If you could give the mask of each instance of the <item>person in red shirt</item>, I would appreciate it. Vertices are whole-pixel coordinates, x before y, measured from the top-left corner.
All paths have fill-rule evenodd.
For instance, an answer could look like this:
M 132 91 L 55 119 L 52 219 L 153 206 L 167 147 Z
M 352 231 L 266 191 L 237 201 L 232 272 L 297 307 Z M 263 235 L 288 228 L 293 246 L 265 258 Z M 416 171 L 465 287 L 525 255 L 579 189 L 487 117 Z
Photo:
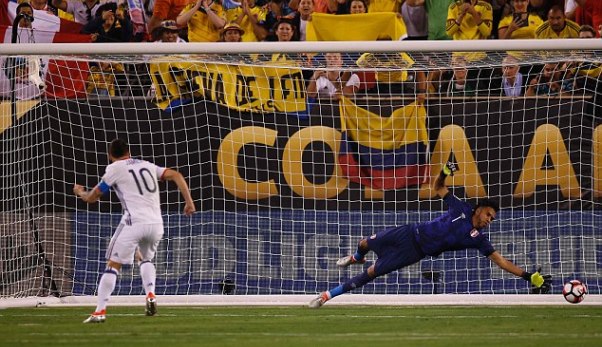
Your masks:
M 147 32 L 152 33 L 155 28 L 159 27 L 162 21 L 169 20 L 175 20 L 181 12 L 188 4 L 191 0 L 156 0 L 154 5 L 152 17 L 150 19 L 147 25 Z
M 598 0 L 575 0 L 578 6 L 574 13 L 574 20 L 581 25 L 587 24 L 591 26 L 599 32 L 602 27 L 602 1 Z M 569 13 L 568 16 L 573 16 L 573 13 Z M 598 32 L 598 37 L 600 34 Z

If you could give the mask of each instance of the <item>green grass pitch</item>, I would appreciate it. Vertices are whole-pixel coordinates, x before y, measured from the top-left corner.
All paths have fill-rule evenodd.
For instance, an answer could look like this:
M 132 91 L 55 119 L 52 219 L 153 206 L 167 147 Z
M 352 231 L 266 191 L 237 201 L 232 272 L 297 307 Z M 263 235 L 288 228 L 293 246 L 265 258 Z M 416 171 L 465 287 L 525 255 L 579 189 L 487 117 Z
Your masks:
M 0 310 L 0 346 L 76 346 L 80 347 L 107 346 L 115 347 L 154 346 L 168 347 L 207 346 L 267 347 L 322 346 L 328 347 L 345 346 L 425 346 L 487 346 L 560 346 L 565 345 L 602 346 L 602 309 L 598 306 L 567 305 L 556 306 L 496 306 L 492 307 L 442 306 L 345 306 L 327 305 L 317 311 L 302 307 L 159 307 L 159 315 L 152 317 L 143 316 L 144 307 L 110 307 L 106 322 L 102 324 L 81 324 L 93 308 L 85 307 L 49 308 L 15 308 Z

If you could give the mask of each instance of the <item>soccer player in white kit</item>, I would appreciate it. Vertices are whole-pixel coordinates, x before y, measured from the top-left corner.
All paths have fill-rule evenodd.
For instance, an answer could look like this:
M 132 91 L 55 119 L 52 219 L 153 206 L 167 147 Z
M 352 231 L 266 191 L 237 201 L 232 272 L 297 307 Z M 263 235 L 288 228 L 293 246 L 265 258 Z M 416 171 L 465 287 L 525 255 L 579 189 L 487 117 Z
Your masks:
M 131 158 L 128 145 L 123 139 L 114 139 L 109 146 L 109 157 L 111 164 L 107 166 L 105 173 L 100 182 L 91 190 L 87 191 L 80 185 L 75 184 L 73 188 L 74 193 L 89 205 L 96 202 L 111 189 L 115 191 L 121 203 L 123 211 L 123 216 L 110 241 L 106 254 L 107 266 L 98 284 L 98 302 L 95 312 L 83 322 L 86 323 L 103 323 L 106 318 L 106 308 L 109 298 L 115 287 L 117 277 L 123 264 L 132 264 L 138 249 L 140 258 L 140 273 L 146 294 L 146 314 L 152 317 L 156 312 L 155 284 L 156 274 L 155 266 L 151 263 L 164 232 L 160 206 L 160 199 L 158 185 L 159 180 L 173 181 L 178 187 L 185 200 L 184 213 L 189 216 L 195 212 L 195 207 L 187 184 L 183 176 L 178 172 L 172 169 L 160 167 L 148 161 Z

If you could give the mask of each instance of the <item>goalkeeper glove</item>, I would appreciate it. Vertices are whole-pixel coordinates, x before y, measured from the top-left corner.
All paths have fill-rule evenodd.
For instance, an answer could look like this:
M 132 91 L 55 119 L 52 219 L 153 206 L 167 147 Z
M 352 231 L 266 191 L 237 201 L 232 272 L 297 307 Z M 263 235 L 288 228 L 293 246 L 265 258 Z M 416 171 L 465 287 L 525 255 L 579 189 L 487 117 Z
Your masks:
M 454 174 L 457 170 L 455 163 L 448 161 L 443 167 L 441 174 L 443 176 L 453 176 Z
M 527 281 L 528 281 L 532 284 L 531 291 L 532 294 L 545 294 L 549 292 L 551 288 L 552 276 L 550 275 L 541 275 L 541 268 L 538 268 L 536 272 L 532 273 L 524 272 L 521 277 Z

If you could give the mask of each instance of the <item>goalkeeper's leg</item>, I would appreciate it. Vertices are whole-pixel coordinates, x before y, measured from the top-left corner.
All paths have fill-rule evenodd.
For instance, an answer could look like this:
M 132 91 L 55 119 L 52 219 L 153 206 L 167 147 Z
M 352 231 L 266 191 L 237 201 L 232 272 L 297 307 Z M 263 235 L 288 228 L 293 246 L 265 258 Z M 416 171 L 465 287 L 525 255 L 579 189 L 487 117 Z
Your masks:
M 316 298 L 312 300 L 309 304 L 309 308 L 318 308 L 322 306 L 325 302 L 339 295 L 343 294 L 352 290 L 363 286 L 374 279 L 376 276 L 374 270 L 374 264 L 367 269 L 367 270 L 352 278 L 348 280 L 342 284 L 328 291 L 322 293 Z
M 339 259 L 336 264 L 340 267 L 346 267 L 353 264 L 364 264 L 366 261 L 365 256 L 370 250 L 368 246 L 368 243 L 366 239 L 362 239 L 358 244 L 356 252 L 352 255 L 347 256 Z

